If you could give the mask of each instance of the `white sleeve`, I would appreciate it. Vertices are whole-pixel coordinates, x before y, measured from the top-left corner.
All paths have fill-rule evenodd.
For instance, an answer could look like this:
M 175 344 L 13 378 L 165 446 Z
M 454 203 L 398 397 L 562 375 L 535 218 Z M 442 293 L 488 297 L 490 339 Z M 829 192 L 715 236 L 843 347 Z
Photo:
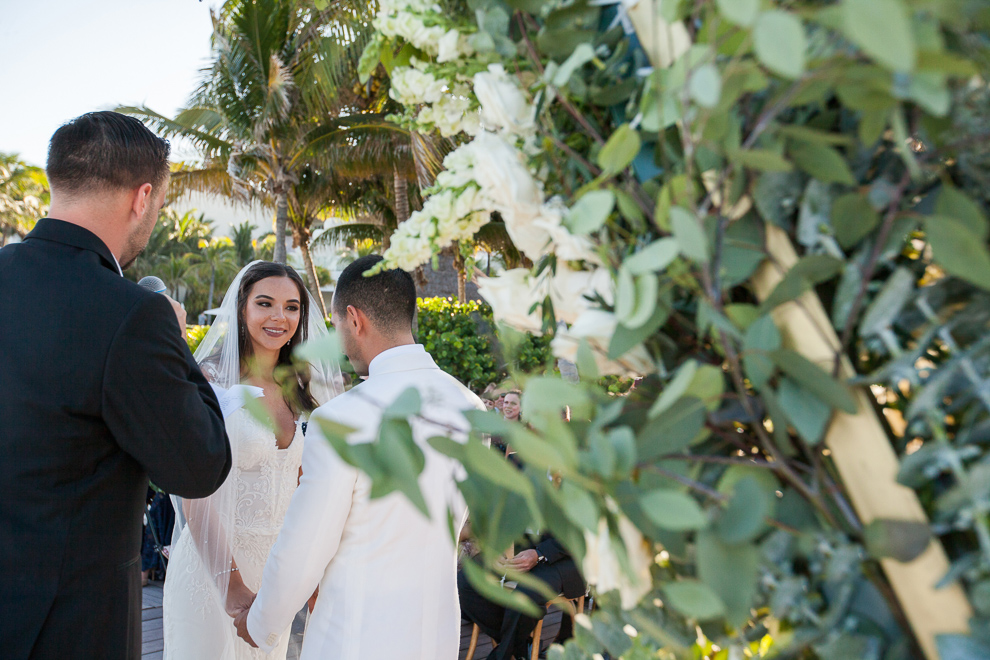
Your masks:
M 289 627 L 294 617 L 319 584 L 330 562 L 336 554 L 350 509 L 358 471 L 340 459 L 315 423 L 310 423 L 303 454 L 301 482 L 292 497 L 282 528 L 265 565 L 261 587 L 247 617 L 247 627 L 253 640 L 266 652 L 271 652 Z

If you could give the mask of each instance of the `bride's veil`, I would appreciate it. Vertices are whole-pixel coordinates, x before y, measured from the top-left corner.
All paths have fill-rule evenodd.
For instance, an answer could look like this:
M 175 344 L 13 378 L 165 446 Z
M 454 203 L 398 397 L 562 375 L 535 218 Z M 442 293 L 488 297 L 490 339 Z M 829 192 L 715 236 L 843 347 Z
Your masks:
M 232 469 L 222 486 L 210 497 L 198 499 L 171 498 L 177 514 L 173 535 L 173 548 L 183 528 L 187 527 L 206 572 L 218 591 L 221 607 L 225 606 L 231 570 L 232 550 L 228 533 L 233 530 L 237 490 L 236 477 L 237 441 L 231 437 Z M 238 295 L 245 274 L 260 261 L 254 261 L 243 268 L 236 276 L 226 292 L 213 324 L 195 351 L 194 357 L 216 392 L 225 418 L 244 405 L 245 397 L 260 395 L 260 389 L 241 385 L 241 362 L 239 352 Z M 334 356 L 316 357 L 307 355 L 310 391 L 318 406 L 344 391 L 339 364 Z M 328 338 L 329 334 L 316 300 L 307 292 L 309 307 L 308 321 L 301 335 L 301 340 L 319 342 Z

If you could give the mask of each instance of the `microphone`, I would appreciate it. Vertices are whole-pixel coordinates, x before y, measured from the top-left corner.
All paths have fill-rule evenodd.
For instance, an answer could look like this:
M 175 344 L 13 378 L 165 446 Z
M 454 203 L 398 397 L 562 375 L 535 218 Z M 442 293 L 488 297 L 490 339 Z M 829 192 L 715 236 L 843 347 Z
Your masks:
M 160 293 L 164 294 L 167 288 L 163 280 L 155 276 L 146 276 L 139 281 L 138 285 L 153 293 Z

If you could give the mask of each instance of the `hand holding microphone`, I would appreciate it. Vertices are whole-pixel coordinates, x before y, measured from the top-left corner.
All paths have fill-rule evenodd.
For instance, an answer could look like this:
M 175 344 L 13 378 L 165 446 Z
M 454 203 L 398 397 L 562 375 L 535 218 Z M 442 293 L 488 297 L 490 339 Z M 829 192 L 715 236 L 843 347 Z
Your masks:
M 186 341 L 186 312 L 180 303 L 176 301 L 166 294 L 165 295 L 166 287 L 164 283 L 160 278 L 153 276 L 146 276 L 139 281 L 138 285 L 152 292 L 161 294 L 167 298 L 171 304 L 178 321 L 182 338 Z

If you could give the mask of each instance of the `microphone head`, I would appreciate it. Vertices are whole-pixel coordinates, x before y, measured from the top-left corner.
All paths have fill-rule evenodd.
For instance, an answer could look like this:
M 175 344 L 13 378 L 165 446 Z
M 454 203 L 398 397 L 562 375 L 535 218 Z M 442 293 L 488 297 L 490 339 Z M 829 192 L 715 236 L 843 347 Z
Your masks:
M 138 285 L 145 289 L 154 293 L 164 293 L 166 290 L 166 285 L 161 279 L 155 276 L 146 276 L 139 281 Z

